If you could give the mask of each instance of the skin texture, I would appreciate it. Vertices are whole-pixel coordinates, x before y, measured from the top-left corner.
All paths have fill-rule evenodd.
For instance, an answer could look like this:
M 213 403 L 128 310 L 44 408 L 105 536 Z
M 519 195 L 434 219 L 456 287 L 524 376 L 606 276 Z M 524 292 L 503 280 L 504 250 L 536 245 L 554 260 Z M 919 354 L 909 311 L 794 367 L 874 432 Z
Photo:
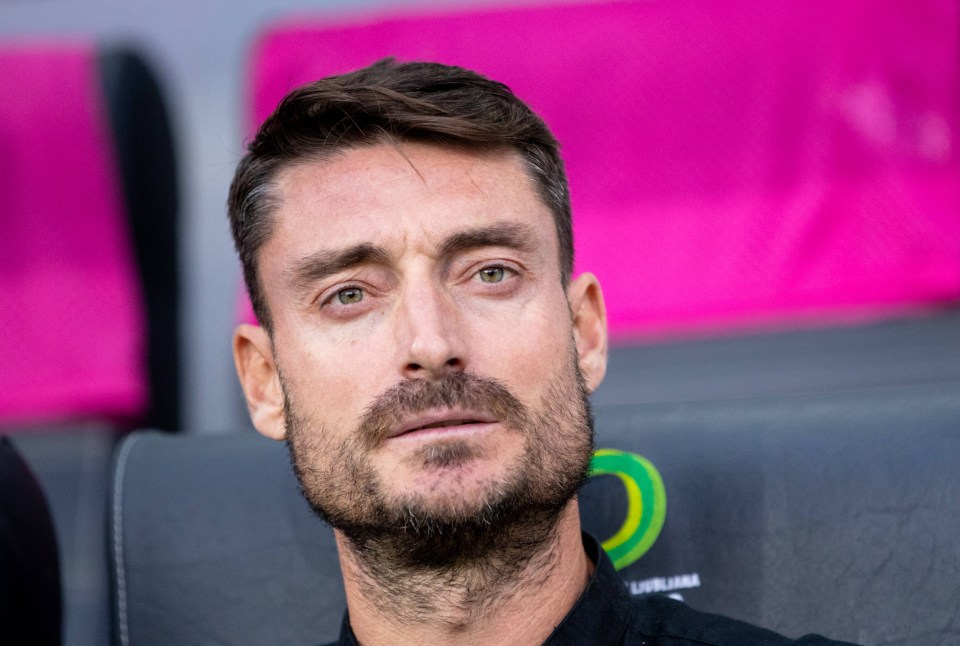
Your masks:
M 607 346 L 605 312 L 598 282 L 584 273 L 565 287 L 560 276 L 557 235 L 550 212 L 538 197 L 518 155 L 511 153 L 470 153 L 421 144 L 397 143 L 357 148 L 323 161 L 302 162 L 279 173 L 275 189 L 280 201 L 273 233 L 259 253 L 261 280 L 274 321 L 273 339 L 257 326 L 239 326 L 233 340 L 236 365 L 255 427 L 269 438 L 289 440 L 308 499 L 316 506 L 339 510 L 348 521 L 364 520 L 368 499 L 448 523 L 474 516 L 530 472 L 542 469 L 534 484 L 555 481 L 544 474 L 580 471 L 589 449 L 580 394 L 597 388 L 605 373 Z M 521 558 L 494 544 L 479 562 L 452 559 L 431 569 L 386 549 L 336 529 L 352 626 L 361 643 L 423 643 L 431 639 L 482 642 L 534 643 L 546 638 L 579 596 L 592 568 L 580 545 L 578 512 L 575 497 L 544 518 L 539 535 L 531 535 Z M 517 406 L 492 406 L 496 397 L 456 398 L 451 408 L 437 392 L 460 377 L 489 382 L 508 393 Z M 397 406 L 404 392 L 427 397 L 428 405 Z M 416 430 L 429 423 L 441 428 Z

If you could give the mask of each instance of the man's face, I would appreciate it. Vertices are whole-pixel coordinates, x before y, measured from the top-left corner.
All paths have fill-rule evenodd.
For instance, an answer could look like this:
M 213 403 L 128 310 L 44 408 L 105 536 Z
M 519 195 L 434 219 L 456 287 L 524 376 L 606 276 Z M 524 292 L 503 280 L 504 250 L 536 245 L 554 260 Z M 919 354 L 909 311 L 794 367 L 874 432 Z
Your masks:
M 461 523 L 487 513 L 482 523 L 505 513 L 503 505 L 562 506 L 573 493 L 588 463 L 592 439 L 585 393 L 602 379 L 603 368 L 587 362 L 587 384 L 580 375 L 584 345 L 560 276 L 557 235 L 551 213 L 538 197 L 518 155 L 465 153 L 433 146 L 406 143 L 377 145 L 348 151 L 326 161 L 303 162 L 280 173 L 276 187 L 279 204 L 272 236 L 260 251 L 260 276 L 274 323 L 272 361 L 283 400 L 282 431 L 275 416 L 261 417 L 257 428 L 273 437 L 287 436 L 305 495 L 335 526 L 347 531 L 407 521 Z M 571 284 L 575 309 L 600 293 L 592 277 Z

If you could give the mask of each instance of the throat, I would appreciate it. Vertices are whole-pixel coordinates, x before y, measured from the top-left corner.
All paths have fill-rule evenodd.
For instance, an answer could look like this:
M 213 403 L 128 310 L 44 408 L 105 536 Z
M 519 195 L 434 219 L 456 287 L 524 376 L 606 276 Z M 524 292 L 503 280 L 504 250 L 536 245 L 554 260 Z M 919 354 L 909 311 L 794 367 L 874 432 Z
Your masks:
M 494 532 L 488 524 L 481 527 L 458 526 L 442 528 L 433 527 L 401 537 L 388 532 L 379 536 L 347 537 L 340 558 L 356 575 L 358 597 L 384 620 L 411 628 L 432 626 L 454 635 L 488 623 L 489 618 L 497 616 L 500 608 L 543 588 L 544 583 L 553 576 L 558 563 L 557 514 L 533 511 L 521 522 L 499 524 Z
M 528 536 L 521 550 L 515 536 L 510 549 L 487 554 L 488 559 L 459 563 L 442 568 L 411 568 L 405 563 L 384 561 L 380 545 L 368 545 L 366 551 L 359 550 L 339 532 L 337 537 L 347 594 L 351 625 L 359 641 L 365 645 L 411 643 L 542 643 L 563 620 L 587 586 L 591 569 L 581 541 L 578 510 L 574 501 L 537 541 Z

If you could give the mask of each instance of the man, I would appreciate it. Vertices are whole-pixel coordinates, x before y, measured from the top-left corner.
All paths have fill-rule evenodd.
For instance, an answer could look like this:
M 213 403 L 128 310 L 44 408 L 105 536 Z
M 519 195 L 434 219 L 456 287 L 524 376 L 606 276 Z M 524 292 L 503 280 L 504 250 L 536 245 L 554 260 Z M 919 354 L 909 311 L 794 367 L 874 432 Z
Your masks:
M 670 599 L 631 599 L 593 537 L 581 536 L 576 494 L 585 477 L 593 447 L 592 420 L 587 395 L 600 384 L 606 368 L 607 336 L 603 299 L 597 279 L 588 272 L 572 279 L 573 247 L 568 187 L 556 141 L 543 122 L 504 86 L 458 67 L 383 61 L 360 71 L 320 81 L 293 91 L 262 126 L 238 169 L 228 201 L 232 228 L 259 326 L 239 326 L 233 339 L 236 364 L 253 422 L 262 435 L 287 441 L 304 496 L 335 531 L 348 605 L 341 644 L 541 643 L 778 644 L 789 641 L 759 628 L 696 611 Z M 811 636 L 801 643 L 827 643 Z

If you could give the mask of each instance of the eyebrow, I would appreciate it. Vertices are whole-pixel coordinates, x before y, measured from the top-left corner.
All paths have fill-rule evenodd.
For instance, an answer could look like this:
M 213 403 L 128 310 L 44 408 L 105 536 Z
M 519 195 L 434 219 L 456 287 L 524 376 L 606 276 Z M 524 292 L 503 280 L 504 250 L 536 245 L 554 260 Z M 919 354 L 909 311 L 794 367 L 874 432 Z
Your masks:
M 495 223 L 491 225 L 453 234 L 441 243 L 439 250 L 439 257 L 448 257 L 462 251 L 484 247 L 503 247 L 523 251 L 533 251 L 536 247 L 536 236 L 534 228 L 528 225 L 519 223 Z
M 304 258 L 287 272 L 287 282 L 299 291 L 304 291 L 314 284 L 340 272 L 365 264 L 391 264 L 390 256 L 383 248 L 367 243 L 362 243 L 345 249 L 321 251 Z
M 390 254 L 383 248 L 369 243 L 363 243 L 343 249 L 320 251 L 301 260 L 285 273 L 287 282 L 297 291 L 306 291 L 313 285 L 331 276 L 358 266 L 369 264 L 392 265 L 393 261 Z M 536 249 L 536 234 L 533 227 L 519 223 L 496 223 L 452 234 L 440 244 L 437 255 L 441 258 L 448 257 L 464 251 L 486 247 L 503 247 L 526 252 Z

